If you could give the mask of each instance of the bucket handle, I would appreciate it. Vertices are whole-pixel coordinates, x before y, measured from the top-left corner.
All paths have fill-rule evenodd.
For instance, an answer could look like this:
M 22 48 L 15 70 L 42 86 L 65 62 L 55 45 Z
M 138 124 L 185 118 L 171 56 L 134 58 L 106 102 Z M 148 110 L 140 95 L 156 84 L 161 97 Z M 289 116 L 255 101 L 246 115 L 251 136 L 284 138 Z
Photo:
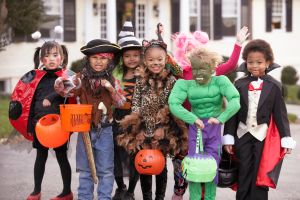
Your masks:
M 196 152 L 197 154 L 205 152 L 203 150 L 203 145 L 202 132 L 200 128 L 197 129 L 197 133 L 196 148 Z

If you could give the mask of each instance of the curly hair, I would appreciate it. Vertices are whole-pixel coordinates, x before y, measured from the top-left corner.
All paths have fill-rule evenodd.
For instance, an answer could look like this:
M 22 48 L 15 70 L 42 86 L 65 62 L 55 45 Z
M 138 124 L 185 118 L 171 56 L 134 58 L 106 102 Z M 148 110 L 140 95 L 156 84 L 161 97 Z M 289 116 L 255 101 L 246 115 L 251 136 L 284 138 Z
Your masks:
M 264 40 L 260 39 L 256 39 L 251 41 L 245 46 L 245 47 L 243 51 L 242 56 L 243 60 L 247 61 L 247 56 L 248 58 L 249 53 L 254 52 L 259 52 L 263 54 L 266 60 L 270 62 L 270 64 L 272 64 L 274 60 L 273 50 L 271 48 L 270 44 Z

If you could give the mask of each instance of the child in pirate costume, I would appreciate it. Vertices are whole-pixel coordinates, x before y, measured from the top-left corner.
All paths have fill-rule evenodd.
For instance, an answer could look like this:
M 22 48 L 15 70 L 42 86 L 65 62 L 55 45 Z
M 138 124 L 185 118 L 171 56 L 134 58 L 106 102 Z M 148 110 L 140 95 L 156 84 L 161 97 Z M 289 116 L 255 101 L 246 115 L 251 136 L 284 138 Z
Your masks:
M 81 87 L 78 89 L 73 91 L 74 96 L 80 98 L 80 103 L 93 105 L 92 110 L 92 118 L 90 135 L 95 164 L 96 166 L 96 172 L 99 182 L 97 188 L 97 198 L 100 200 L 110 200 L 114 181 L 114 148 L 112 128 L 113 114 L 112 109 L 112 105 L 119 106 L 123 105 L 125 99 L 122 94 L 118 81 L 111 75 L 114 68 L 114 58 L 120 50 L 119 46 L 106 40 L 96 39 L 89 42 L 79 50 L 87 56 L 83 60 L 83 69 L 77 76 L 81 81 Z M 93 200 L 94 185 L 83 140 L 83 135 L 79 133 L 78 137 L 76 151 L 76 168 L 79 174 L 78 200 Z M 56 83 L 57 92 L 62 92 L 64 88 L 59 79 Z M 98 106 L 102 104 L 102 110 Z M 105 115 L 104 109 L 107 111 Z
M 171 58 L 167 55 L 166 44 L 160 40 L 152 40 L 149 42 L 145 41 L 143 45 L 144 47 L 144 68 L 140 68 L 139 75 L 137 79 L 134 93 L 132 101 L 132 113 L 119 122 L 123 129 L 128 132 L 118 137 L 118 144 L 123 147 L 129 152 L 136 152 L 140 149 L 160 149 L 166 157 L 167 154 L 175 155 L 181 150 L 187 150 L 187 129 L 184 123 L 173 116 L 169 113 L 168 102 L 168 98 L 172 88 L 176 80 L 173 73 L 180 77 L 181 70 L 175 62 L 171 62 Z M 162 200 L 165 198 L 165 194 L 167 181 L 167 169 L 166 165 L 161 174 L 156 175 L 156 200 Z M 152 200 L 152 176 L 140 174 L 140 178 L 141 186 L 144 200 Z
M 27 200 L 40 200 L 42 195 L 41 191 L 41 187 L 45 170 L 46 163 L 48 156 L 48 147 L 44 146 L 38 139 L 35 129 L 39 119 L 48 114 L 59 114 L 59 104 L 64 103 L 64 98 L 56 93 L 53 86 L 56 79 L 64 74 L 66 66 L 68 62 L 68 55 L 66 47 L 54 41 L 48 41 L 36 49 L 34 56 L 35 69 L 25 74 L 18 83 L 12 95 L 12 100 L 10 103 L 9 114 L 10 120 L 15 129 L 22 133 L 25 137 L 33 142 L 33 147 L 37 150 L 35 163 L 34 166 L 34 190 L 27 198 Z M 71 191 L 71 168 L 67 156 L 68 142 L 55 148 L 54 149 L 60 169 L 63 182 L 63 189 L 61 194 L 51 199 L 52 200 L 73 200 L 73 195 Z M 40 67 L 40 61 L 42 64 Z
M 238 187 L 236 195 L 237 200 L 268 200 L 268 187 L 276 187 L 282 160 L 285 153 L 291 153 L 291 149 L 295 148 L 296 143 L 291 137 L 286 108 L 282 94 L 282 85 L 267 73 L 273 69 L 280 66 L 272 62 L 274 61 L 273 52 L 269 44 L 263 40 L 258 39 L 250 41 L 245 47 L 242 56 L 245 62 L 240 67 L 239 71 L 243 71 L 248 75 L 236 81 L 235 85 L 241 96 L 240 100 L 241 108 L 225 125 L 224 130 L 223 142 L 225 150 L 231 154 L 235 153 L 238 160 Z M 268 132 L 273 126 L 277 126 L 278 131 Z M 273 145 L 269 145 L 270 137 L 272 137 Z M 261 170 L 265 170 L 267 175 L 262 175 Z M 266 184 L 267 181 L 273 184 Z M 232 150 L 234 145 L 235 151 Z M 268 151 L 269 155 L 265 156 Z
M 113 72 L 114 77 L 120 80 L 122 88 L 125 94 L 126 100 L 125 104 L 123 106 L 114 109 L 114 119 L 118 121 L 122 119 L 127 115 L 131 114 L 131 103 L 135 85 L 136 81 L 135 73 L 137 68 L 141 63 L 142 45 L 138 41 L 134 35 L 134 32 L 132 24 L 130 21 L 126 21 L 124 24 L 119 36 L 118 44 L 121 48 L 121 55 L 120 62 L 117 66 Z M 115 192 L 113 200 L 134 200 L 134 191 L 139 178 L 139 175 L 135 168 L 134 164 L 134 160 L 135 154 L 128 155 L 127 151 L 122 147 L 117 144 L 116 139 L 117 136 L 123 133 L 122 129 L 119 127 L 118 123 L 114 123 L 113 128 L 115 142 L 114 151 L 115 152 L 114 159 L 114 164 L 115 179 L 118 187 Z M 124 166 L 122 165 L 126 165 L 125 169 L 129 169 L 129 180 L 128 191 L 126 188 L 123 177 L 125 173 L 123 172 Z
M 224 123 L 239 110 L 239 94 L 232 84 L 226 76 L 212 76 L 218 63 L 222 60 L 220 56 L 203 48 L 197 48 L 192 50 L 189 56 L 193 72 L 193 80 L 185 80 L 181 79 L 177 81 L 173 88 L 169 98 L 169 104 L 170 110 L 175 116 L 189 124 L 189 149 L 188 154 L 192 156 L 195 154 L 196 146 L 197 130 L 202 128 L 203 138 L 204 152 L 213 156 L 218 164 L 220 160 L 221 142 L 221 124 Z M 215 200 L 217 177 L 215 177 L 214 181 L 205 183 L 205 187 L 204 200 Z M 202 195 L 201 183 L 189 182 L 190 199 L 196 200 L 200 200 Z M 182 106 L 187 97 L 191 105 L 191 112 Z M 228 102 L 225 110 L 222 112 L 222 105 L 223 97 L 225 97 Z

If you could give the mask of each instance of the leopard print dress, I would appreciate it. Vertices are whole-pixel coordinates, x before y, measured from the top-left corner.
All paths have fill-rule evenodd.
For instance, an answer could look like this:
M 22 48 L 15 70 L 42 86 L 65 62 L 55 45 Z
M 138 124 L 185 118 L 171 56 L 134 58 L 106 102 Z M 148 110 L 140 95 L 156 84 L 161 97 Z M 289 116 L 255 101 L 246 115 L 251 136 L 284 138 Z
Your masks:
M 165 154 L 174 155 L 187 150 L 187 136 L 188 130 L 184 122 L 176 118 L 169 112 L 168 103 L 168 97 L 176 81 L 175 77 L 167 71 L 165 71 L 159 75 L 153 75 L 146 71 L 144 76 L 137 78 L 134 95 L 132 101 L 132 114 L 124 118 L 121 122 L 121 126 L 127 130 L 127 133 L 119 136 L 118 143 L 130 152 L 134 152 L 142 148 L 147 149 L 160 149 Z

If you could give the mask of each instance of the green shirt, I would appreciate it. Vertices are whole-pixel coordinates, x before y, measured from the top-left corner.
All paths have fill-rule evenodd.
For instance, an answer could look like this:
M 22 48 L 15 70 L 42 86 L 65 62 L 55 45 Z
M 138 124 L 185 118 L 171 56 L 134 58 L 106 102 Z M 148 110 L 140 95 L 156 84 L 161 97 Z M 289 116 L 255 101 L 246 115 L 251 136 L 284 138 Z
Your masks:
M 234 86 L 226 76 L 213 76 L 210 82 L 204 85 L 201 85 L 194 80 L 185 80 L 181 79 L 176 82 L 172 90 L 168 100 L 169 104 L 170 111 L 177 117 L 190 124 L 194 124 L 195 120 L 200 117 L 200 119 L 213 117 L 218 119 L 221 123 L 225 123 L 229 119 L 240 109 L 240 103 L 239 94 L 237 90 Z M 182 105 L 187 97 L 191 105 L 191 112 L 186 109 Z M 222 100 L 224 96 L 227 100 L 226 108 L 222 113 Z

